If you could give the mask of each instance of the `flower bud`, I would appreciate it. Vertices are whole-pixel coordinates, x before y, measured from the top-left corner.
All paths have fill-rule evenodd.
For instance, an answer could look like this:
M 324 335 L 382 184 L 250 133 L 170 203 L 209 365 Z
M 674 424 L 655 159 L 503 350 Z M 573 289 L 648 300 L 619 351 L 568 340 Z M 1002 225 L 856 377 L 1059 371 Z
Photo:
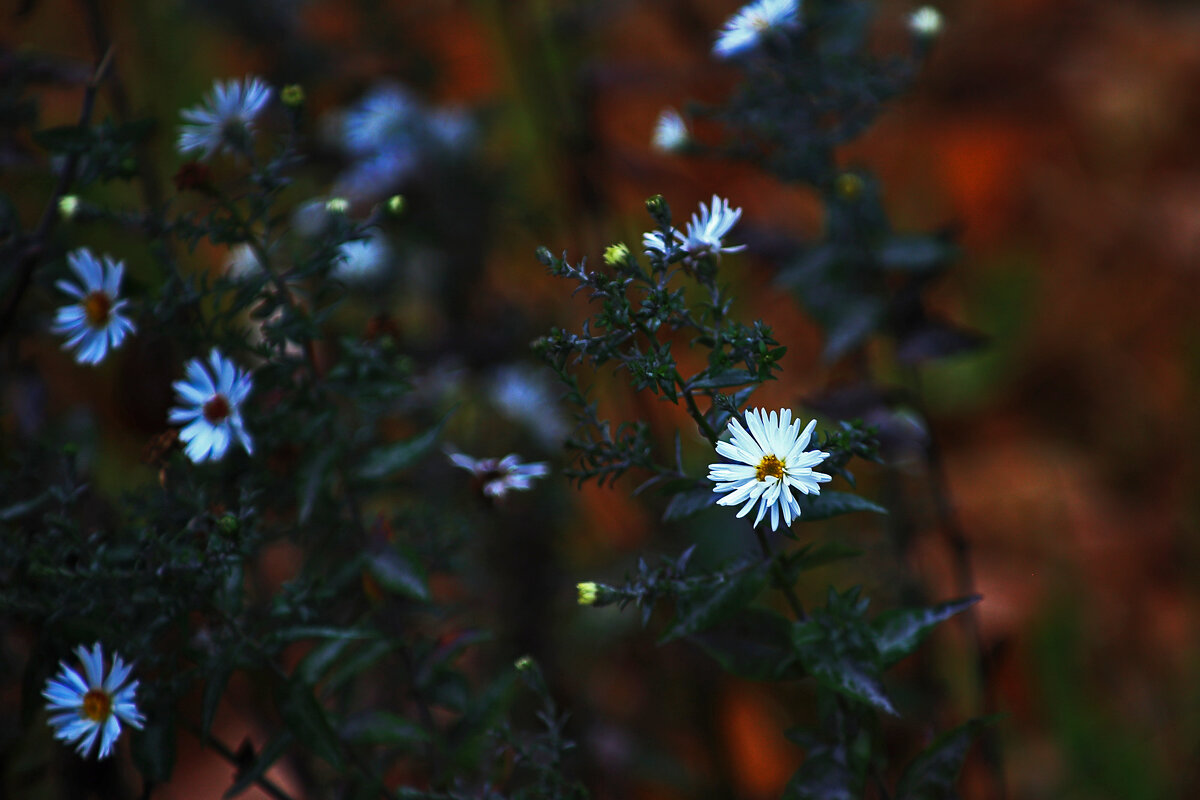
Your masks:
M 298 84 L 291 84 L 282 88 L 280 94 L 280 98 L 284 105 L 293 108 L 300 106 L 305 100 L 305 94 L 303 88 Z
M 347 199 L 342 197 L 330 197 L 325 204 L 325 210 L 333 214 L 345 214 L 349 209 L 349 203 Z
M 858 175 L 852 172 L 844 172 L 837 177 L 835 183 L 835 189 L 838 196 L 843 200 L 852 201 L 860 197 L 865 187 L 862 178 Z
M 79 210 L 80 202 L 78 197 L 74 195 L 65 195 L 60 198 L 58 202 L 58 209 L 61 217 L 65 220 L 71 220 Z
M 519 671 L 524 672 L 534 668 L 536 666 L 532 657 L 527 654 L 516 659 L 513 666 Z
M 908 27 L 915 36 L 926 39 L 935 37 L 940 34 L 943 23 L 942 15 L 937 9 L 931 6 L 923 6 L 908 16 Z
M 397 194 L 392 196 L 387 202 L 387 209 L 389 213 L 398 216 L 402 213 L 405 207 L 405 198 L 401 195 Z
M 610 266 L 615 266 L 626 261 L 630 257 L 630 252 L 627 246 L 623 242 L 609 246 L 605 251 L 604 256 L 604 262 Z
M 594 605 L 597 599 L 599 588 L 597 584 L 593 582 L 582 582 L 577 584 L 578 604 L 586 606 Z

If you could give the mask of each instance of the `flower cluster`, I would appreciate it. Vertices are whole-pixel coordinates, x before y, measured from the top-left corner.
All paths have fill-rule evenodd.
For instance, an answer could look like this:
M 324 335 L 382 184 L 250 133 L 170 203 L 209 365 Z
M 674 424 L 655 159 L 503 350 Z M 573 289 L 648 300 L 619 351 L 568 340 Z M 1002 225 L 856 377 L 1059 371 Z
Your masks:
M 50 715 L 49 723 L 55 730 L 55 739 L 76 743 L 78 752 L 86 757 L 99 739 L 98 759 L 109 756 L 121 732 L 121 721 L 139 729 L 143 727 L 144 718 L 136 707 L 135 694 L 139 681 L 126 682 L 132 667 L 124 663 L 119 655 L 114 654 L 111 671 L 105 676 L 102 648 L 97 642 L 90 651 L 81 645 L 75 651 L 83 667 L 83 675 L 61 661 L 59 674 L 48 681 L 43 692 Z

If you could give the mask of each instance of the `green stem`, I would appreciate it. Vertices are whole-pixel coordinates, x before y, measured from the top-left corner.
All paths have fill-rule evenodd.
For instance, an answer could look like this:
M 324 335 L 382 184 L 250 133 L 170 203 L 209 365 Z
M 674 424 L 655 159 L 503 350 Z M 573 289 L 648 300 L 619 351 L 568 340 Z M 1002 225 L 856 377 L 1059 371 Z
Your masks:
M 808 617 L 801 602 L 786 577 L 781 566 L 775 558 L 765 533 L 757 524 L 753 529 L 765 558 L 771 562 L 771 574 L 776 586 L 783 594 L 797 620 L 802 622 L 807 621 Z

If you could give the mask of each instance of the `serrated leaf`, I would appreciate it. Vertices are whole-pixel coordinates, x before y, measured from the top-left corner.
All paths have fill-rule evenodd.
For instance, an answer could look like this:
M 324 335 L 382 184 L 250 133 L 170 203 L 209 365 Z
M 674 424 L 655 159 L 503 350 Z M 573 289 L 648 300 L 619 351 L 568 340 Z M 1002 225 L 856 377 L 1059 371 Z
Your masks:
M 730 368 L 706 374 L 702 374 L 689 382 L 689 388 L 695 390 L 713 389 L 740 386 L 756 382 L 755 376 L 746 369 Z
M 293 737 L 290 731 L 284 730 L 272 739 L 263 749 L 250 767 L 237 773 L 234 782 L 223 795 L 223 800 L 229 800 L 244 791 L 257 781 L 286 750 L 291 744 Z
M 206 682 L 202 696 L 200 731 L 202 737 L 207 738 L 218 707 L 233 671 L 232 665 L 221 664 L 210 673 Z
M 881 666 L 890 666 L 913 652 L 934 626 L 979 602 L 982 596 L 974 595 L 969 597 L 948 601 L 932 607 L 913 609 L 896 609 L 883 612 L 870 623 L 875 634 L 875 640 L 879 653 Z
M 796 497 L 801 509 L 800 521 L 815 521 L 853 512 L 866 511 L 883 514 L 888 513 L 885 508 L 859 495 L 837 491 L 823 491 L 819 494 L 797 495 Z
M 326 711 L 317 700 L 312 688 L 306 683 L 294 676 L 280 691 L 279 702 L 280 712 L 289 729 L 299 743 L 327 762 L 335 769 L 340 770 L 343 766 L 343 760 L 338 739 L 329 721 Z
M 804 762 L 788 783 L 782 796 L 783 800 L 861 800 L 862 794 L 854 775 L 843 759 L 838 759 L 837 754 L 826 747 L 809 751 Z
M 954 796 L 952 790 L 970 745 L 983 729 L 999 719 L 998 714 L 989 717 L 974 719 L 939 736 L 907 766 L 897 785 L 896 800 L 941 800 Z
M 413 749 L 429 740 L 429 733 L 413 721 L 393 713 L 384 711 L 373 711 L 356 715 L 346 720 L 341 729 L 341 734 L 344 739 L 358 744 L 385 745 L 408 750 Z
M 753 680 L 778 680 L 787 677 L 801 677 L 790 637 L 791 624 L 782 616 L 769 610 L 751 607 L 743 609 L 710 629 L 692 635 L 687 638 L 699 646 L 730 673 Z
M 749 604 L 760 592 L 767 582 L 768 562 L 762 562 L 737 574 L 730 576 L 707 593 L 697 602 L 685 604 L 681 602 L 674 623 L 659 639 L 661 644 L 680 637 L 690 635 L 714 626 L 738 610 Z
M 371 451 L 365 458 L 365 462 L 358 472 L 359 476 L 366 479 L 380 479 L 388 477 L 412 466 L 432 450 L 453 410 L 430 429 L 409 439 L 382 446 Z
M 406 596 L 412 599 L 427 602 L 430 598 L 425 569 L 410 550 L 396 541 L 386 545 L 377 551 L 364 554 L 365 565 L 369 573 L 385 591 Z
M 800 573 L 842 560 L 858 557 L 863 553 L 860 549 L 839 541 L 832 541 L 806 546 L 797 552 L 781 554 L 781 564 L 785 576 L 790 582 L 794 582 Z
M 675 494 L 672 498 L 664 512 L 663 517 L 664 522 L 684 519 L 708 508 L 716 503 L 720 496 L 714 492 L 710 485 Z
M 883 689 L 877 668 L 866 652 L 849 650 L 842 643 L 841 637 L 831 640 L 829 631 L 815 620 L 794 624 L 792 634 L 795 649 L 803 666 L 824 686 L 839 693 L 868 704 L 889 714 L 899 716 Z

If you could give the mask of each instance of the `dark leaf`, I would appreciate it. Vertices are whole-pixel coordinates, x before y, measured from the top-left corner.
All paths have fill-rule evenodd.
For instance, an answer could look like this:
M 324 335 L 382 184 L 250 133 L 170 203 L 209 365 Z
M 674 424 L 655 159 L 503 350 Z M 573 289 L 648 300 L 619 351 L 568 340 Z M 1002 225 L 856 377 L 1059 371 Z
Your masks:
M 169 708 L 161 707 L 153 714 L 148 714 L 144 727 L 132 737 L 132 752 L 134 760 L 144 780 L 158 783 L 165 782 L 171 777 L 176 755 L 175 720 Z
M 898 334 L 897 359 L 905 364 L 914 364 L 929 360 L 943 358 L 977 350 L 985 344 L 987 339 L 984 335 L 941 321 L 928 319 Z
M 430 597 L 425 570 L 414 554 L 397 541 L 386 545 L 377 551 L 365 554 L 366 566 L 370 574 L 384 590 L 420 601 L 428 601 Z
M 290 745 L 293 739 L 291 731 L 284 730 L 269 742 L 250 766 L 237 772 L 234 783 L 223 795 L 223 800 L 229 800 L 247 789 L 258 780 L 285 751 Z
M 886 240 L 876 252 L 876 258 L 880 266 L 886 270 L 914 272 L 934 272 L 958 256 L 957 247 L 937 237 L 921 235 L 908 235 L 906 236 L 894 236 Z
M 755 376 L 746 369 L 724 369 L 717 372 L 709 372 L 693 379 L 689 384 L 690 389 L 710 389 L 739 386 L 755 382 Z
M 839 640 L 832 640 L 827 628 L 811 620 L 793 626 L 793 642 L 802 664 L 823 686 L 893 715 L 898 715 L 885 693 L 876 667 L 865 653 L 843 646 Z
M 211 727 L 216 711 L 233 671 L 232 665 L 221 663 L 209 675 L 205 685 L 202 700 L 200 729 L 202 737 L 207 737 Z
M 835 541 L 806 546 L 797 552 L 781 555 L 781 562 L 785 575 L 790 582 L 794 582 L 801 572 L 813 569 L 838 561 L 856 557 L 862 554 L 861 550 L 841 542 Z
M 57 153 L 86 152 L 92 145 L 96 138 L 92 130 L 88 128 L 75 125 L 66 125 L 33 132 L 32 136 L 36 143 L 50 152 Z
M 409 439 L 393 443 L 377 448 L 367 455 L 364 464 L 359 471 L 360 477 L 367 479 L 379 479 L 388 477 L 412 466 L 433 449 L 452 411 L 443 417 L 438 423 L 428 430 Z
M 687 518 L 715 504 L 720 496 L 713 491 L 711 485 L 675 494 L 664 511 L 663 522 Z
M 881 665 L 885 667 L 890 666 L 913 652 L 920 642 L 934 626 L 970 607 L 982 599 L 977 595 L 950 601 L 928 608 L 906 609 L 896 609 L 883 612 L 870 623 L 874 632 Z
M 974 719 L 939 736 L 907 766 L 897 785 L 896 800 L 945 800 L 954 796 L 953 787 L 970 745 L 983 729 L 1000 718 L 995 716 Z
M 384 711 L 373 711 L 355 715 L 349 719 L 341 726 L 341 734 L 344 739 L 359 744 L 386 745 L 410 751 L 429 740 L 429 734 L 418 724 L 408 719 L 393 713 Z
M 681 600 L 674 624 L 660 637 L 660 642 L 665 642 L 711 628 L 735 612 L 749 604 L 759 593 L 767 582 L 768 562 L 763 562 L 730 576 L 718 584 L 697 601 L 685 603 Z
M 310 685 L 294 677 L 280 689 L 279 706 L 284 720 L 297 741 L 336 769 L 342 769 L 343 761 L 338 739 L 329 722 L 326 711 L 317 700 Z
M 740 677 L 756 680 L 777 680 L 787 677 L 801 677 L 795 663 L 796 659 L 790 635 L 791 623 L 777 613 L 764 609 L 751 607 L 743 609 L 713 627 L 688 637 L 722 665 L 728 671 Z
M 887 510 L 881 506 L 862 497 L 851 493 L 835 491 L 824 491 L 818 495 L 798 495 L 797 500 L 801 509 L 800 521 L 809 522 L 849 513 L 863 511 L 886 514 Z

